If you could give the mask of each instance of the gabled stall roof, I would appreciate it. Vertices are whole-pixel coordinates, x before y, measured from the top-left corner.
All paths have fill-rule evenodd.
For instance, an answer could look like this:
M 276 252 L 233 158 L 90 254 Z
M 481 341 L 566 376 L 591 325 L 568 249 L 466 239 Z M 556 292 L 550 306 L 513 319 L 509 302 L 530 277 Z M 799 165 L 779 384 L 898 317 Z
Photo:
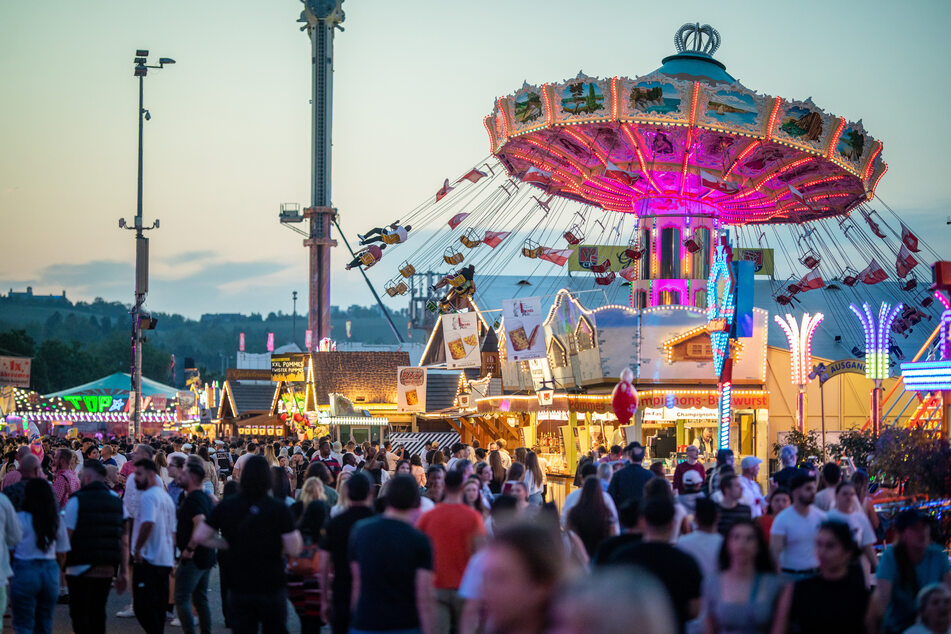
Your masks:
M 219 418 L 236 418 L 244 414 L 254 412 L 261 413 L 270 412 L 276 388 L 276 383 L 261 384 L 257 382 L 253 383 L 243 383 L 236 381 L 226 381 L 223 387 L 218 415 Z

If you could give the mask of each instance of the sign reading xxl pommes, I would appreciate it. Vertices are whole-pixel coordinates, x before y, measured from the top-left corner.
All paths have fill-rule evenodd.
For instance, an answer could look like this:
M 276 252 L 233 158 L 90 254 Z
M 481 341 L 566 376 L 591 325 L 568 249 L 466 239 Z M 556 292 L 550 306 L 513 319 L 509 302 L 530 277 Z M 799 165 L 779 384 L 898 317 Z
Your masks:
M 31 358 L 19 357 L 0 356 L 0 385 L 21 387 L 28 388 L 30 384 Z
M 271 359 L 271 381 L 302 382 L 306 380 L 307 362 L 309 355 L 297 353 L 298 354 L 284 354 L 276 355 L 272 354 Z

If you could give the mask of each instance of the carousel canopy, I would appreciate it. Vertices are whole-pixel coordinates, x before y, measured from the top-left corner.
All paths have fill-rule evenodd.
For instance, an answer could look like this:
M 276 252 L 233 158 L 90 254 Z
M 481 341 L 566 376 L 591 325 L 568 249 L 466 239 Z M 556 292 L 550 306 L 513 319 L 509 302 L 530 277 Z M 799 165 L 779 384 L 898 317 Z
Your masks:
M 711 26 L 682 26 L 674 38 L 678 53 L 666 58 L 659 69 L 640 77 L 593 78 L 581 73 L 569 81 L 524 86 L 512 95 L 497 99 L 493 113 L 484 119 L 492 151 L 512 176 L 537 186 L 548 193 L 613 211 L 654 215 L 666 208 L 672 213 L 683 213 L 683 205 L 697 207 L 693 212 L 715 215 L 728 225 L 801 222 L 845 214 L 874 195 L 875 187 L 887 168 L 881 157 L 882 143 L 869 136 L 862 124 L 823 111 L 809 99 L 802 101 L 757 93 L 736 81 L 712 55 L 720 45 L 720 35 Z

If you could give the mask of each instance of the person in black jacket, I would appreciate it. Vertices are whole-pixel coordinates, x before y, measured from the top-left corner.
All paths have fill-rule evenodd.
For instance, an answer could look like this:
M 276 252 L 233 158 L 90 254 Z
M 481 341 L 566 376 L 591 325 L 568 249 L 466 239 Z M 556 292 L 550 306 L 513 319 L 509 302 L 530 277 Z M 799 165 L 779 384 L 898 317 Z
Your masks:
M 644 448 L 639 442 L 632 442 L 624 449 L 631 457 L 631 463 L 615 473 L 611 480 L 608 491 L 618 509 L 624 503 L 629 500 L 639 503 L 643 496 L 644 485 L 650 480 L 655 477 L 653 473 L 641 466 L 646 453 Z
M 122 500 L 104 484 L 108 469 L 97 460 L 86 460 L 80 475 L 82 487 L 70 497 L 64 509 L 64 517 L 72 549 L 66 554 L 66 579 L 70 594 L 70 615 L 73 631 L 79 634 L 103 634 L 106 630 L 106 604 L 113 578 L 118 593 L 123 593 L 128 586 L 129 575 L 128 570 L 129 560 L 128 541 L 124 536 Z

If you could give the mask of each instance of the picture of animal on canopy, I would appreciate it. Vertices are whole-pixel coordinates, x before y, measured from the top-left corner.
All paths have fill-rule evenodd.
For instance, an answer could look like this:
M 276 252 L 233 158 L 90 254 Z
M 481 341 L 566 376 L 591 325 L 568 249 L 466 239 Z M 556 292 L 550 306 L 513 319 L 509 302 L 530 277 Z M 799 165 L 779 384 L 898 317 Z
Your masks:
M 567 113 L 572 114 L 577 114 L 592 113 L 602 109 L 604 106 L 604 96 L 601 88 L 592 82 L 576 82 L 567 85 L 563 91 L 561 101 L 563 110 Z

